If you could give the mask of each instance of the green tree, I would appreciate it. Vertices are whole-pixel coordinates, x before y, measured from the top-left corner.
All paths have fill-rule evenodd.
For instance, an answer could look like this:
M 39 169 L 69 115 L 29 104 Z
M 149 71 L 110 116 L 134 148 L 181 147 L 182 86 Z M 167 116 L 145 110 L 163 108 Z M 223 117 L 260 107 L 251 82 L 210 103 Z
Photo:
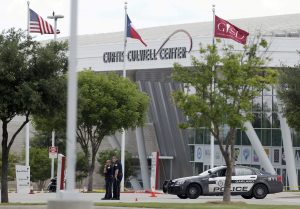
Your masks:
M 43 148 L 39 148 L 31 147 L 30 150 L 30 165 L 31 181 L 36 182 L 38 186 L 38 190 L 40 190 L 44 189 L 45 185 L 47 179 L 49 179 L 51 172 L 51 159 L 49 159 L 48 148 L 48 147 Z
M 52 115 L 56 108 L 61 106 L 63 99 L 59 93 L 65 89 L 63 85 L 66 84 L 62 80 L 62 75 L 67 69 L 67 58 L 65 54 L 67 49 L 66 43 L 57 43 L 51 42 L 45 45 L 41 45 L 30 38 L 26 36 L 24 32 L 20 30 L 11 29 L 0 34 L 0 119 L 2 122 L 2 149 L 1 192 L 1 202 L 8 202 L 8 189 L 7 182 L 9 163 L 8 159 L 10 150 L 16 137 L 29 120 L 30 115 L 35 114 Z M 24 120 L 18 128 L 10 136 L 7 130 L 8 125 L 16 115 L 24 116 Z
M 148 103 L 148 97 L 143 93 L 139 91 L 136 85 L 129 80 L 121 77 L 115 74 L 102 74 L 93 72 L 90 70 L 86 70 L 79 73 L 78 88 L 78 96 L 79 100 L 78 107 L 78 121 L 77 138 L 79 143 L 89 162 L 88 183 L 88 191 L 92 191 L 93 179 L 93 175 L 95 167 L 96 156 L 104 136 L 113 134 L 117 131 L 124 129 L 132 128 L 143 125 Z
M 120 150 L 115 149 L 111 150 L 105 150 L 99 153 L 97 160 L 100 165 L 99 172 L 102 176 L 104 175 L 103 170 L 104 170 L 104 166 L 106 162 L 106 160 L 111 160 L 113 156 L 117 156 L 119 160 L 121 155 L 121 154 Z M 130 176 L 134 176 L 136 175 L 134 170 L 133 167 L 133 163 L 134 159 L 132 158 L 132 154 L 126 151 L 125 154 L 125 180 L 129 178 Z
M 252 118 L 251 109 L 251 103 L 254 98 L 259 95 L 262 90 L 275 83 L 277 75 L 276 71 L 265 67 L 265 59 L 256 52 L 260 49 L 267 48 L 267 44 L 265 40 L 257 41 L 253 45 L 244 47 L 244 53 L 236 52 L 232 46 L 224 46 L 221 56 L 216 45 L 210 45 L 205 48 L 200 48 L 200 59 L 193 58 L 192 62 L 193 66 L 189 68 L 183 67 L 178 64 L 174 65 L 173 79 L 183 84 L 187 90 L 194 88 L 195 92 L 191 93 L 188 91 L 176 91 L 173 95 L 177 106 L 181 109 L 188 118 L 188 122 L 181 127 L 191 127 L 195 128 L 204 127 L 208 128 L 215 138 L 219 145 L 222 154 L 225 160 L 227 168 L 224 191 L 223 198 L 223 202 L 229 202 L 231 198 L 230 195 L 232 170 L 235 160 L 235 154 L 234 147 L 237 128 L 243 128 L 243 123 Z M 214 82 L 215 89 L 212 88 L 212 82 Z M 213 71 L 213 65 L 216 69 Z
M 283 111 L 289 125 L 294 128 L 298 131 L 300 131 L 300 76 L 300 65 L 298 64 L 297 66 L 291 67 L 283 66 L 283 67 L 280 71 L 278 90 L 278 93 L 279 97 L 283 103 Z
M 80 145 L 88 163 L 88 191 L 92 191 L 93 179 L 93 175 L 95 168 L 95 164 L 98 151 L 104 136 L 113 134 L 117 131 L 122 131 L 122 128 L 127 129 L 143 125 L 148 105 L 148 98 L 144 93 L 140 92 L 135 84 L 129 80 L 121 77 L 113 73 L 106 74 L 102 73 L 96 73 L 90 70 L 84 70 L 79 73 L 78 80 L 78 107 L 77 136 L 77 140 Z M 52 128 L 54 124 L 52 121 L 56 121 L 57 124 L 62 124 L 66 117 L 60 117 L 66 113 L 58 112 L 58 115 L 44 116 L 38 117 L 38 121 L 34 121 L 37 127 L 45 127 Z M 42 126 L 38 124 L 43 123 Z
M 79 182 L 79 187 L 83 186 L 82 185 L 82 183 L 83 179 L 87 177 L 88 175 L 88 162 L 84 154 L 85 153 L 80 152 L 78 153 L 77 154 L 76 171 L 76 181 Z
M 19 157 L 13 154 L 9 154 L 9 160 L 8 158 L 9 163 L 8 172 L 8 181 L 12 181 L 15 180 L 15 165 L 20 161 Z M 2 158 L 1 160 L 2 154 L 0 157 L 0 170 L 2 170 Z M 1 173 L 0 176 L 1 178 Z
M 31 147 L 44 148 L 48 148 L 48 147 L 52 146 L 52 131 L 48 130 L 39 130 L 37 128 L 35 134 L 31 140 L 30 145 Z M 56 129 L 55 134 L 55 146 L 57 146 L 60 154 L 64 154 L 65 155 L 66 146 L 65 131 L 63 133 L 59 131 L 59 133 Z M 38 117 L 34 117 L 35 119 Z M 34 126 L 35 128 L 37 127 L 35 126 Z

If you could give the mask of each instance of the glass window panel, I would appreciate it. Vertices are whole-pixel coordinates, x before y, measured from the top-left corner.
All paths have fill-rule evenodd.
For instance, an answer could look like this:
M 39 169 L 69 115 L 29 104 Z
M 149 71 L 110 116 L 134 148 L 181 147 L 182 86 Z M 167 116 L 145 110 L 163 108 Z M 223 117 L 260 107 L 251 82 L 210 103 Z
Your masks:
M 266 112 L 262 113 L 262 128 L 271 128 L 272 120 L 272 113 L 264 113 Z
M 266 112 L 271 112 L 272 110 L 272 96 L 263 96 L 263 111 Z
M 202 173 L 203 171 L 203 163 L 196 162 L 195 165 L 195 173 L 198 174 Z
M 272 113 L 272 128 L 280 128 L 280 123 L 279 118 L 277 113 Z
M 272 146 L 281 146 L 282 142 L 281 131 L 280 129 L 272 129 Z
M 254 100 L 253 98 L 252 111 L 255 112 L 261 112 L 262 110 L 262 98 L 260 95 L 258 98 L 257 96 Z
M 195 144 L 195 129 L 189 128 L 190 129 L 186 129 L 186 131 L 188 139 L 188 143 L 191 144 Z
M 236 140 L 235 144 L 237 145 L 241 145 L 242 143 L 241 130 L 239 129 L 237 129 L 236 136 Z
M 195 163 L 194 162 L 190 162 L 193 170 L 193 175 L 197 174 L 195 172 Z
M 292 132 L 293 142 L 293 146 L 296 147 L 300 147 L 300 133 L 298 133 L 295 131 Z
M 190 147 L 190 160 L 193 161 L 194 161 L 194 149 L 195 149 L 193 145 L 188 146 Z
M 262 137 L 261 140 L 263 146 L 271 146 L 271 129 L 262 129 L 261 132 Z
M 251 144 L 247 135 L 243 130 L 242 135 L 242 145 L 251 145 Z
M 277 100 L 276 96 L 273 96 L 272 109 L 273 112 L 278 112 Z
M 238 167 L 235 169 L 235 176 L 241 176 L 250 175 L 254 175 L 254 173 L 251 169 Z
M 195 144 L 203 144 L 204 129 L 196 129 Z
M 253 113 L 253 118 L 252 125 L 253 123 L 253 128 L 261 128 L 262 116 L 262 114 L 260 113 Z
M 264 89 L 263 91 L 263 95 L 272 95 L 272 86 L 268 86 L 268 89 Z
M 256 168 L 260 170 L 260 165 L 252 165 L 250 166 Z
M 282 169 L 282 181 L 284 186 L 287 186 L 287 176 L 286 169 Z
M 255 129 L 255 131 L 257 135 L 261 142 L 262 137 L 261 139 L 261 129 Z
M 274 152 L 273 160 L 274 158 L 274 163 L 279 163 L 280 161 L 280 150 L 278 149 L 274 149 L 273 154 Z
M 210 131 L 207 129 L 205 129 L 204 134 L 204 144 L 210 144 Z
M 277 94 L 276 88 L 273 88 L 273 96 L 275 97 Z

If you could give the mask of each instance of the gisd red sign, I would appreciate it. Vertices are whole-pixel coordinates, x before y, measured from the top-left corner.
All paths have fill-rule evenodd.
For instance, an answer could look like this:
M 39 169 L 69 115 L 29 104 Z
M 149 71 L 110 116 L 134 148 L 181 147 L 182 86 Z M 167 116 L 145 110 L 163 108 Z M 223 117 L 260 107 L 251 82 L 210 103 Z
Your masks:
M 49 158 L 57 158 L 58 152 L 58 147 L 54 146 L 50 146 L 52 147 L 49 147 Z
M 217 16 L 215 16 L 215 37 L 226 38 L 228 38 L 238 42 L 242 44 L 246 44 L 247 38 L 247 37 L 249 34 L 249 33 L 239 28 L 227 21 Z

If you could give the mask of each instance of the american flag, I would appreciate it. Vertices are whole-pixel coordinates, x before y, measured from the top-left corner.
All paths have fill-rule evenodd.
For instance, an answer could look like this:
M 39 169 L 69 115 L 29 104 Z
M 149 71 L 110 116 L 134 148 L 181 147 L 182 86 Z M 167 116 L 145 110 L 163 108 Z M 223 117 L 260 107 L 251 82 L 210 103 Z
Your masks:
M 30 19 L 29 32 L 33 33 L 50 34 L 54 34 L 54 29 L 51 25 L 35 12 L 34 11 L 30 9 Z M 57 30 L 57 34 L 61 31 Z

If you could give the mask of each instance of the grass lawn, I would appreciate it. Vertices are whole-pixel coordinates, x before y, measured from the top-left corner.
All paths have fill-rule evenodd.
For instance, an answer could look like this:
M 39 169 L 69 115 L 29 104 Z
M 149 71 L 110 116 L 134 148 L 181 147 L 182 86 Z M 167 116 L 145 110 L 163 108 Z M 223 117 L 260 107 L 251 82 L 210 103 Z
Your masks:
M 294 205 L 259 205 L 249 204 L 238 202 L 233 203 L 229 204 L 223 204 L 222 202 L 204 203 L 162 203 L 152 202 L 154 203 L 148 202 L 139 202 L 137 203 L 96 203 L 95 206 L 109 206 L 113 207 L 144 208 L 154 208 L 161 209 L 159 208 L 172 209 L 300 209 L 300 206 Z M 47 205 L 44 203 L 15 203 L 1 204 L 0 202 L 0 208 L 7 205 L 8 206 L 14 206 L 12 205 L 18 206 L 23 205 L 27 206 L 31 205 L 34 206 L 43 205 Z
M 282 206 L 284 205 L 257 205 L 242 203 L 238 203 L 224 204 L 220 202 L 216 203 L 189 203 L 191 204 L 185 203 L 144 203 L 140 202 L 142 203 L 97 203 L 94 205 L 99 206 L 106 206 L 123 207 L 127 207 L 132 208 L 130 207 L 143 208 L 153 208 L 184 209 L 284 209 L 282 208 L 291 209 L 300 209 L 300 206 L 295 205 L 295 206 L 288 205 Z

